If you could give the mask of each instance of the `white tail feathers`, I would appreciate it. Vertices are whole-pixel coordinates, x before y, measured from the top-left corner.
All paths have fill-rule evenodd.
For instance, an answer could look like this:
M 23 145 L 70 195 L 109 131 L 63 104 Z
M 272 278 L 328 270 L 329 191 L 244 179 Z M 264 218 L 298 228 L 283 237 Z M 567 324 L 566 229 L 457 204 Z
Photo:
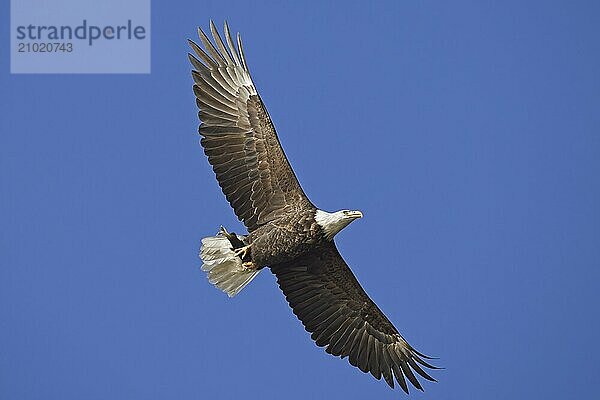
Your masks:
M 240 292 L 261 270 L 246 269 L 242 265 L 242 260 L 233 252 L 231 241 L 221 233 L 214 237 L 207 237 L 203 239 L 200 252 L 200 257 L 203 262 L 201 269 L 207 273 L 209 282 L 224 292 L 231 298 Z

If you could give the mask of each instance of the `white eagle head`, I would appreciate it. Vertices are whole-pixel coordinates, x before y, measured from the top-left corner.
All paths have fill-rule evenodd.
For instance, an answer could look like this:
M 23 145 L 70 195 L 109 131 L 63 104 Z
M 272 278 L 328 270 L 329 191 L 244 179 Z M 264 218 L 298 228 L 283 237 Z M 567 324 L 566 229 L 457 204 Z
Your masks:
M 321 210 L 317 210 L 315 216 L 315 220 L 323 230 L 327 239 L 331 240 L 335 235 L 353 221 L 363 216 L 362 212 L 357 210 L 342 210 L 332 213 Z

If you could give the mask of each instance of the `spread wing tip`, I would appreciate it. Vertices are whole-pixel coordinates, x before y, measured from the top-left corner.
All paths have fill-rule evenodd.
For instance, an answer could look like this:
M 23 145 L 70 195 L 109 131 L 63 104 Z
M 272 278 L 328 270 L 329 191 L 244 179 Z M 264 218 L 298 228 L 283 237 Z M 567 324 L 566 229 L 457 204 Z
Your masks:
M 241 66 L 245 71 L 249 73 L 243 48 L 241 36 L 239 32 L 236 34 L 237 50 L 232 37 L 228 21 L 224 19 L 223 30 L 225 37 L 224 43 L 212 19 L 209 19 L 209 27 L 213 40 L 211 41 L 208 36 L 200 26 L 197 27 L 197 34 L 205 49 L 210 55 L 211 60 L 220 66 L 229 65 Z M 193 48 L 196 53 L 200 55 L 197 50 L 198 48 L 203 53 L 205 52 L 192 40 L 188 39 L 189 45 Z M 213 41 L 216 44 L 217 48 L 213 45 Z M 224 45 L 226 41 L 227 46 Z

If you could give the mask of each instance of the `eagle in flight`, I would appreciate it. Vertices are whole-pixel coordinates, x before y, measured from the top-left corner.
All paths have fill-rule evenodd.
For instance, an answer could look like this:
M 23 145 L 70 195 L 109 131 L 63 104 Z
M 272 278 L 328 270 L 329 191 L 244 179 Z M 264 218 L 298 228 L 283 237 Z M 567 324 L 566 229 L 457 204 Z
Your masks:
M 332 213 L 318 209 L 305 195 L 282 148 L 274 126 L 251 78 L 240 35 L 233 42 L 227 22 L 224 26 L 225 43 L 211 21 L 210 26 L 214 44 L 200 28 L 198 33 L 204 49 L 190 40 L 190 45 L 196 55 L 188 54 L 193 68 L 194 91 L 199 112 L 201 144 L 223 192 L 238 218 L 243 222 L 248 231 L 248 235 L 239 235 L 221 228 L 215 237 L 203 238 L 200 253 L 209 281 L 231 297 L 236 295 L 265 267 L 270 268 L 294 313 L 300 320 L 315 342 L 328 353 L 342 358 L 348 357 L 349 363 L 379 380 L 382 376 L 390 387 L 394 388 L 394 379 L 408 394 L 407 380 L 418 389 L 423 389 L 415 373 L 428 380 L 435 381 L 423 368 L 437 369 L 427 361 L 432 359 L 413 348 L 365 292 L 336 248 L 334 237 L 340 230 L 362 216 L 361 211 L 343 210 Z

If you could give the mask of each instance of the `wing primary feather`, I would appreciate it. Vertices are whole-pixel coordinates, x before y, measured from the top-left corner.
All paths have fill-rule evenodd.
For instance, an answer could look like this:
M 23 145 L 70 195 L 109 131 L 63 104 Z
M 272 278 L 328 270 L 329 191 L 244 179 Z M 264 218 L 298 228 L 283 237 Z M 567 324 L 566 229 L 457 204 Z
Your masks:
M 369 334 L 364 329 L 359 345 L 358 362 L 359 363 L 358 367 L 365 373 L 369 371 L 369 351 L 368 342 Z
M 392 369 L 396 378 L 396 379 L 405 392 L 408 394 L 409 392 L 408 386 L 404 377 L 404 374 L 401 367 L 402 363 L 400 356 L 396 353 L 393 347 L 387 346 L 387 352 L 388 356 L 392 359 Z
M 438 367 L 430 364 L 421 359 L 420 357 L 415 354 L 413 354 L 413 359 L 414 357 L 415 361 L 424 366 L 428 368 L 436 370 L 443 369 L 442 367 Z
M 422 391 L 423 391 L 423 389 L 420 383 L 412 371 L 410 367 L 406 361 L 404 360 L 402 356 L 400 356 L 400 365 L 402 369 L 402 370 L 410 382 L 418 389 Z
M 235 60 L 236 65 L 241 66 L 243 66 L 242 65 L 240 61 L 236 50 L 232 40 L 230 30 L 227 21 L 225 21 L 224 24 L 224 30 L 227 43 L 231 53 L 233 56 Z
M 242 65 L 245 71 L 249 73 L 249 70 L 247 65 L 246 60 L 245 54 L 243 49 L 243 45 L 240 33 L 238 31 L 237 36 L 238 48 L 239 50 L 242 63 Z
M 415 353 L 419 356 L 426 359 L 431 360 L 435 360 L 439 359 L 438 357 L 434 357 L 428 356 L 418 351 L 409 345 L 410 346 L 408 346 L 411 351 Z
M 217 29 L 216 29 L 214 24 L 212 20 L 210 22 L 210 28 L 213 38 L 215 42 L 216 43 L 221 55 L 225 58 L 225 60 L 229 65 L 234 64 L 233 59 L 232 59 L 223 42 Z
M 398 383 L 406 394 L 409 394 L 409 388 L 401 369 L 397 364 L 392 364 L 392 369 Z
M 376 344 L 380 342 L 371 335 L 369 335 L 368 341 L 367 346 L 368 344 L 369 352 L 368 359 L 369 369 L 371 373 L 377 380 L 381 380 L 381 372 L 378 351 L 377 345 Z
M 205 65 L 192 54 L 188 52 L 188 56 L 189 60 L 193 66 L 197 71 L 209 71 L 208 67 Z
M 226 62 L 223 56 L 219 54 L 219 53 L 214 46 L 202 29 L 199 26 L 198 31 L 199 37 L 207 51 L 209 52 L 216 63 L 220 66 L 225 66 Z
M 189 44 L 197 55 L 208 65 L 212 68 L 214 69 L 218 68 L 218 64 L 201 48 L 193 41 L 189 39 L 188 40 Z
M 424 378 L 430 381 L 436 382 L 437 381 L 433 378 L 422 369 L 412 358 L 408 358 L 408 362 L 413 369 L 420 375 Z
M 381 367 L 382 373 L 387 384 L 392 388 L 394 388 L 394 381 L 392 373 L 392 361 L 387 351 L 387 348 L 380 342 L 378 342 L 378 345 L 380 353 L 380 358 L 382 366 Z

